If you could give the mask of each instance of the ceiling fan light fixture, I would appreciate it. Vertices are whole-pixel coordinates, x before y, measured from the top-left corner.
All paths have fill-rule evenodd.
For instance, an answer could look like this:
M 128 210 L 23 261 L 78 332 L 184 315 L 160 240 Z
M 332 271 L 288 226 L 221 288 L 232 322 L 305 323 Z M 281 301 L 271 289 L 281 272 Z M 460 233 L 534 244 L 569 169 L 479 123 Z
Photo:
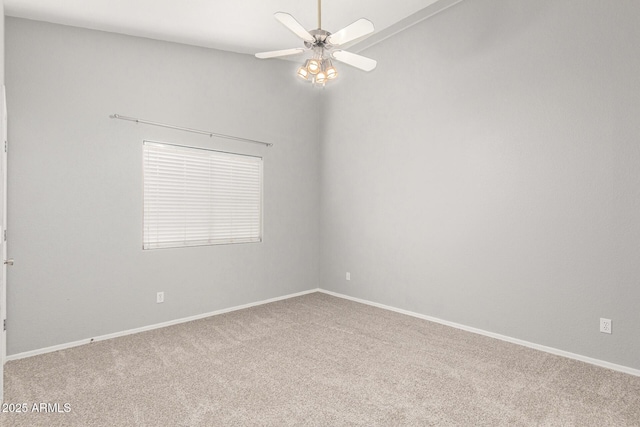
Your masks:
M 335 79 L 338 75 L 337 69 L 335 68 L 330 60 L 326 60 L 325 63 L 324 70 L 326 74 L 326 78 L 329 80 Z
M 326 83 L 327 80 L 327 76 L 325 72 L 324 71 L 320 71 L 316 76 L 315 81 L 318 84 L 322 84 Z
M 318 74 L 321 70 L 321 60 L 316 58 L 312 58 L 314 59 L 309 60 L 307 66 L 307 68 L 308 72 L 314 75 Z
M 308 65 L 309 61 L 307 60 L 303 66 L 299 67 L 297 71 L 297 75 L 304 80 L 308 80 L 309 76 Z

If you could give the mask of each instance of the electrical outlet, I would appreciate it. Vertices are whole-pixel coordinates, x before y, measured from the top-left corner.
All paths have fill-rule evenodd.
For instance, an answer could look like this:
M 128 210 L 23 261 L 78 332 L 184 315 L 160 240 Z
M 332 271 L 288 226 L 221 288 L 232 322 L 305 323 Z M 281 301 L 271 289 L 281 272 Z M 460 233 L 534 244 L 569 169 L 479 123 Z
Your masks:
M 600 332 L 610 334 L 612 333 L 612 323 L 611 319 L 600 318 Z
M 351 279 L 350 272 L 346 272 L 346 280 L 350 281 L 349 280 Z
M 164 292 L 158 292 L 157 295 L 157 303 L 163 303 L 164 301 Z

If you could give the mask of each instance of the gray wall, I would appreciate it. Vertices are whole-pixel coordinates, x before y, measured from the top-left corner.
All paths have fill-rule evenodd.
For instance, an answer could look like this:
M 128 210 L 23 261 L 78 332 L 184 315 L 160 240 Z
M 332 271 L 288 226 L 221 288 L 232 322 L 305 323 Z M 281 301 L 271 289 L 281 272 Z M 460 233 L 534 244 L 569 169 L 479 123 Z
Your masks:
M 505 335 L 640 369 L 640 140 L 640 34 L 638 1 L 555 1 L 472 0 L 464 2 L 363 52 L 378 60 L 378 69 L 366 77 L 350 73 L 325 99 L 321 173 L 321 286 L 327 289 Z M 599 317 L 613 319 L 613 335 L 599 334 Z M 351 281 L 345 281 L 345 271 L 351 272 Z
M 8 355 L 175 319 L 306 290 L 318 287 L 319 137 L 317 104 L 305 85 L 294 81 L 295 64 L 281 61 L 259 61 L 249 56 L 7 17 L 7 81 L 10 118 L 9 187 L 9 255 L 17 260 L 8 276 Z M 142 213 L 141 146 L 143 138 L 260 155 L 265 161 L 264 243 L 233 245 L 142 251 Z M 273 149 L 110 119 L 113 113 L 274 142 Z M 165 291 L 165 303 L 155 304 L 156 291 Z

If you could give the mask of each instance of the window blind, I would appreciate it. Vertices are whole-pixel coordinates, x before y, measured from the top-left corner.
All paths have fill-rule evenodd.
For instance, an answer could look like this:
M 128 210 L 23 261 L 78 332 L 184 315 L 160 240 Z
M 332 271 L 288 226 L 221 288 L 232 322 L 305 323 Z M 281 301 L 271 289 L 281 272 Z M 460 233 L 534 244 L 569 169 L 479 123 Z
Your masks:
M 143 141 L 144 193 L 143 248 L 147 249 L 237 243 L 260 242 L 262 238 L 262 192 L 263 158 L 174 145 Z

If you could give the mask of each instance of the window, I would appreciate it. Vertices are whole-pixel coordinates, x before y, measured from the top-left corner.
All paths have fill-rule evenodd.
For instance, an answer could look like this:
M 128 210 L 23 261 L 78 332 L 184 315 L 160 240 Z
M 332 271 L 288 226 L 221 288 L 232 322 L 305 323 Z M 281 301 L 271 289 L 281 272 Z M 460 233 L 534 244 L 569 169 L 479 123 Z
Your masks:
M 235 243 L 261 242 L 262 238 L 262 158 L 169 144 L 143 141 L 144 190 L 143 249 L 149 249 Z

